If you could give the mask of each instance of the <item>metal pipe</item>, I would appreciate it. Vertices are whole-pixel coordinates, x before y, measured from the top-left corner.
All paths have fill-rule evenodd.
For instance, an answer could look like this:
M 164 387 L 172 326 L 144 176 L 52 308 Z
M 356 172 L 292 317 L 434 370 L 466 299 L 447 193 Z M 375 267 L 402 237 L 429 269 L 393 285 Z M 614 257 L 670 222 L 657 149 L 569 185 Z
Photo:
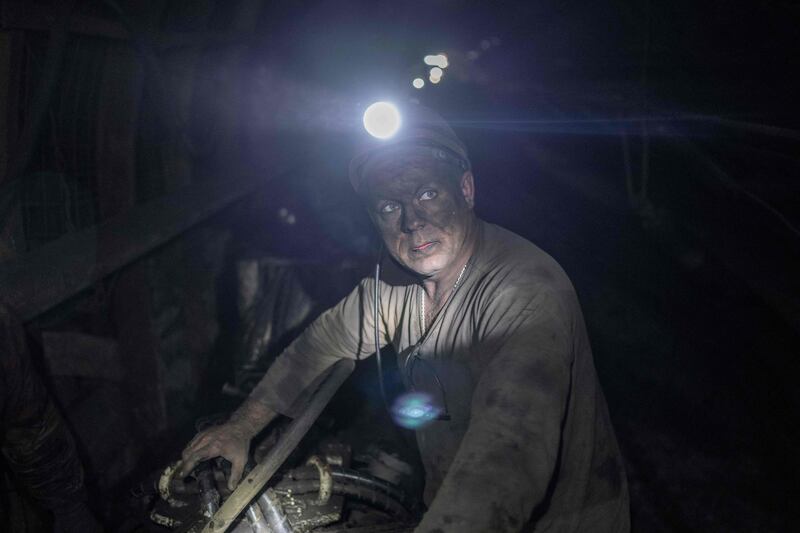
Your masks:
M 246 515 L 247 521 L 253 533 L 276 533 L 270 527 L 265 518 L 260 506 L 256 503 L 254 503 L 247 507 Z
M 279 498 L 271 488 L 261 494 L 258 500 L 258 504 L 263 512 L 266 521 L 272 533 L 293 533 L 293 529 L 284 513 Z
M 213 470 L 209 467 L 208 463 L 204 463 L 201 468 L 197 470 L 197 477 L 199 484 L 201 493 L 200 497 L 201 503 L 201 510 L 203 515 L 209 518 L 213 516 L 219 508 L 220 496 L 215 484 Z
M 342 359 L 335 363 L 322 383 L 307 403 L 300 415 L 296 417 L 276 444 L 261 461 L 242 481 L 202 531 L 205 533 L 223 533 L 244 509 L 261 491 L 264 486 L 297 446 L 338 389 L 352 372 L 356 363 L 349 359 Z

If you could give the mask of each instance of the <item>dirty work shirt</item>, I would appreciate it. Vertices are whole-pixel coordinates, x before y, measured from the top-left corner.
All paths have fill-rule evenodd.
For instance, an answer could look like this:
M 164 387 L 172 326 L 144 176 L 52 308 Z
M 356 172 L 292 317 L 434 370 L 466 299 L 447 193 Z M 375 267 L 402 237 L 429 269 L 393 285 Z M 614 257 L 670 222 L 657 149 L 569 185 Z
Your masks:
M 427 533 L 533 531 L 584 532 L 616 532 L 629 530 L 629 506 L 626 477 L 604 398 L 597 379 L 581 310 L 571 283 L 557 262 L 533 244 L 498 226 L 481 222 L 479 243 L 456 290 L 431 324 L 418 352 L 423 364 L 411 354 L 423 334 L 419 309 L 421 292 L 416 281 L 380 281 L 379 327 L 381 344 L 394 346 L 406 385 L 428 393 L 441 404 L 446 400 L 450 421 L 434 421 L 416 433 L 426 473 L 425 500 L 429 507 L 416 531 Z M 362 358 L 375 352 L 373 325 L 373 279 L 365 279 L 343 300 L 322 315 L 280 355 L 252 395 L 280 413 L 293 416 L 302 394 L 339 358 Z

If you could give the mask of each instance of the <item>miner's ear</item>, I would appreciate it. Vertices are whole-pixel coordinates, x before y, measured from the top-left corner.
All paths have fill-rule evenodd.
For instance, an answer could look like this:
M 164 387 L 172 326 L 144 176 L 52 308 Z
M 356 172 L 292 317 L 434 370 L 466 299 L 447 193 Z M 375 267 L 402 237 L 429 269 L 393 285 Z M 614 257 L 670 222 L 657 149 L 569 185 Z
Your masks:
M 460 177 L 459 184 L 461 193 L 465 201 L 470 208 L 474 208 L 474 196 L 475 192 L 473 175 L 471 171 L 467 171 Z

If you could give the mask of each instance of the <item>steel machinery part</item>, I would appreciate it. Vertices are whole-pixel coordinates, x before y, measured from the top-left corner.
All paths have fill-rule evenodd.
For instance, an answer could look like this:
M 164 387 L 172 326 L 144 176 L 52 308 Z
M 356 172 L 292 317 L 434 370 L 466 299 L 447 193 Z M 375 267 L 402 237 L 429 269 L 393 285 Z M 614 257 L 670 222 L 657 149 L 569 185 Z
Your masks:
M 354 360 L 344 359 L 335 363 L 322 383 L 307 403 L 300 414 L 292 422 L 276 444 L 263 459 L 240 483 L 236 489 L 213 516 L 203 530 L 203 533 L 224 533 L 252 501 L 262 492 L 263 488 L 297 446 L 338 389 L 352 372 L 355 365 Z

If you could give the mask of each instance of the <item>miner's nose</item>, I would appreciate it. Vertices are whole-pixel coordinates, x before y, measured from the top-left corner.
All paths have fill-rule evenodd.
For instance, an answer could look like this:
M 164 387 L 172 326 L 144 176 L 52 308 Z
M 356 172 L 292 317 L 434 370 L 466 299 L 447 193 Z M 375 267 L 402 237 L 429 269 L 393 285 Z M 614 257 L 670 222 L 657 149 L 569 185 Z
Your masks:
M 402 226 L 403 231 L 407 233 L 411 233 L 420 229 L 425 226 L 424 218 L 413 208 L 403 209 Z

